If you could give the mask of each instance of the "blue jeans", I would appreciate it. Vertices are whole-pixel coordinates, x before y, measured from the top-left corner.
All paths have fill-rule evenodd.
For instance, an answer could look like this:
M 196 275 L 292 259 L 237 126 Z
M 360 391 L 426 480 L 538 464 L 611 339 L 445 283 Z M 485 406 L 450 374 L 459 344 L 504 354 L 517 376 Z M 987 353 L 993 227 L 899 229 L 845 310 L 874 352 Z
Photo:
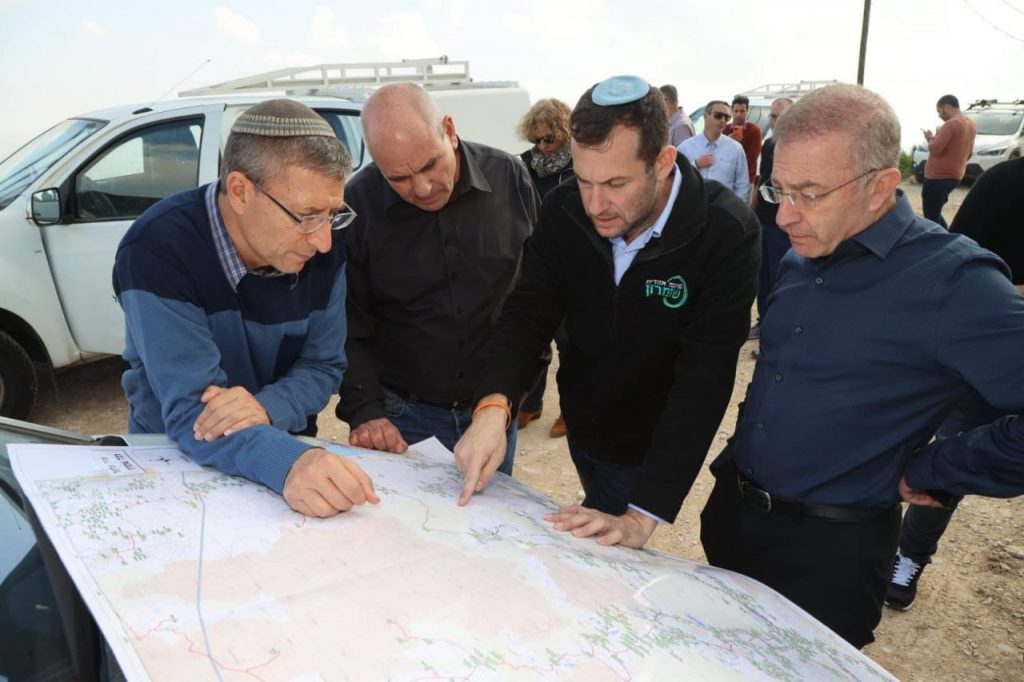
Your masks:
M 457 410 L 407 401 L 391 391 L 384 388 L 386 416 L 398 429 L 407 443 L 412 444 L 435 436 L 447 448 L 453 451 L 456 443 L 472 422 L 472 407 Z M 498 471 L 512 476 L 517 436 L 516 424 L 513 422 L 507 432 L 507 447 L 504 460 Z
M 922 188 L 922 211 L 924 217 L 948 229 L 948 226 L 942 215 L 942 208 L 947 202 L 949 194 L 958 186 L 960 181 L 955 179 L 931 179 L 925 178 Z
M 788 235 L 784 232 L 774 223 L 770 224 L 762 223 L 761 228 L 762 257 L 760 266 L 756 300 L 757 304 L 758 320 L 763 320 L 767 298 L 774 284 L 781 260 L 791 246 Z
M 909 505 L 903 519 L 900 540 L 900 554 L 922 565 L 929 563 L 937 550 L 939 541 L 950 521 L 957 505 L 962 498 L 956 497 L 946 507 L 942 508 L 914 505 Z M 1003 414 L 985 402 L 979 394 L 973 393 L 963 400 L 940 426 L 936 433 L 936 439 L 952 438 L 978 427 L 993 422 Z
M 641 473 L 641 466 L 625 466 L 607 462 L 594 458 L 581 448 L 574 441 L 571 430 L 567 434 L 568 448 L 584 490 L 585 496 L 582 505 L 612 515 L 620 515 L 626 512 L 630 499 L 630 495 Z

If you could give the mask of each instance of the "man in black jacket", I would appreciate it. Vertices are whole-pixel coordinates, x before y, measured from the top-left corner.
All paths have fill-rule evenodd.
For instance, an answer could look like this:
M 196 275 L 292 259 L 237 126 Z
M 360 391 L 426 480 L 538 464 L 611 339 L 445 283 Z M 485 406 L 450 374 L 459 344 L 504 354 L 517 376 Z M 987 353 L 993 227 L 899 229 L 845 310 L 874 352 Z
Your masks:
M 745 339 L 756 285 L 760 249 L 758 221 L 747 206 L 716 182 L 705 182 L 682 155 L 666 144 L 667 128 L 662 93 L 636 77 L 615 77 L 585 92 L 570 119 L 576 181 L 554 189 L 543 204 L 539 224 L 525 249 L 523 274 L 505 306 L 487 352 L 488 366 L 479 387 L 473 423 L 454 450 L 465 479 L 460 505 L 487 485 L 502 460 L 511 407 L 535 376 L 537 356 L 564 317 L 570 341 L 562 357 L 558 380 L 571 453 L 586 494 L 583 505 L 566 507 L 547 517 L 558 529 L 595 537 L 601 543 L 642 547 L 660 521 L 673 521 L 702 464 L 731 395 L 738 351 Z

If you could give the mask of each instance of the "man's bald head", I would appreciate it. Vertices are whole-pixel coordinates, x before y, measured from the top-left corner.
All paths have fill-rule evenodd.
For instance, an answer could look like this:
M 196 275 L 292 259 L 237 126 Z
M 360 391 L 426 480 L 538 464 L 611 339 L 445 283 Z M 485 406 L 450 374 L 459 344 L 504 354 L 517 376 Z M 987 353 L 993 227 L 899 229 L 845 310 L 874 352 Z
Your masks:
M 374 146 L 379 143 L 386 144 L 389 137 L 405 138 L 413 134 L 417 135 L 429 132 L 437 136 L 444 136 L 443 118 L 437 106 L 425 89 L 418 85 L 409 83 L 384 85 L 374 92 L 368 100 L 361 115 L 364 136 L 372 156 L 376 156 Z
M 361 117 L 367 147 L 378 169 L 398 195 L 406 202 L 427 211 L 440 211 L 450 199 L 460 175 L 460 161 L 454 124 L 450 116 L 442 116 L 436 105 L 423 88 L 413 84 L 392 84 L 380 88 L 368 99 Z

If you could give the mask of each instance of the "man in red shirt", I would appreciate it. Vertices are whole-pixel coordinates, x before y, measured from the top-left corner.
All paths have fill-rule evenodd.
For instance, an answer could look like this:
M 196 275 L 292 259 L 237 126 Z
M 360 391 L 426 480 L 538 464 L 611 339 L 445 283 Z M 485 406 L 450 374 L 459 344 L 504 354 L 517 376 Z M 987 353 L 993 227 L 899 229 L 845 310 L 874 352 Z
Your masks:
M 724 134 L 731 137 L 742 144 L 747 159 L 750 184 L 756 187 L 757 165 L 762 146 L 762 133 L 759 126 L 746 120 L 749 110 L 749 98 L 742 95 L 736 95 L 732 102 L 732 113 L 733 121 L 725 129 Z M 751 197 L 740 197 L 748 202 Z
M 944 227 L 949 228 L 942 215 L 942 210 L 952 190 L 959 185 L 965 173 L 967 163 L 972 154 L 977 128 L 974 122 L 962 114 L 957 97 L 950 95 L 945 95 L 936 102 L 937 115 L 945 122 L 934 135 L 929 129 L 923 132 L 929 148 L 929 156 L 926 162 L 922 190 L 923 216 Z

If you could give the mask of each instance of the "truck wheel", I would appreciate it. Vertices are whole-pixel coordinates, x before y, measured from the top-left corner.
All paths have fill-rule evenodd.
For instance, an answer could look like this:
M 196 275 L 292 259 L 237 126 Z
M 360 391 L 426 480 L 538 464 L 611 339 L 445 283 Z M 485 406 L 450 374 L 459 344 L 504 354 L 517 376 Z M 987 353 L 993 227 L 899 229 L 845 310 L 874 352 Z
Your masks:
M 37 395 L 37 377 L 32 360 L 22 347 L 9 335 L 0 330 L 0 416 L 18 419 L 25 419 L 29 416 Z

